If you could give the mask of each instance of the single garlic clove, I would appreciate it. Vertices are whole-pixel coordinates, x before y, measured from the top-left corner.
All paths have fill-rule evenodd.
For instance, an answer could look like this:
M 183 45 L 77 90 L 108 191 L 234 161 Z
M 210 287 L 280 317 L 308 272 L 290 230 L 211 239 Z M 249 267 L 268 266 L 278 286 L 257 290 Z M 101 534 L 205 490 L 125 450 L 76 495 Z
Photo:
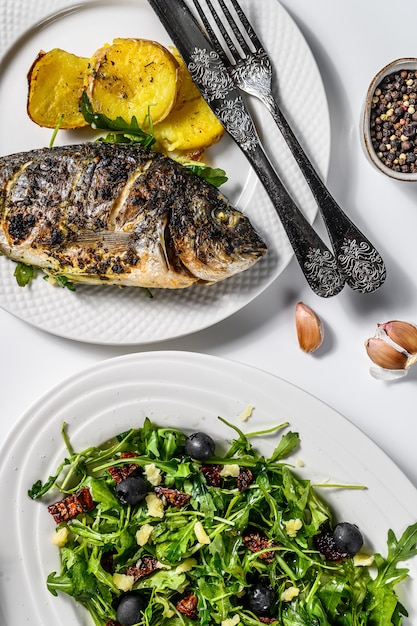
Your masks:
M 407 353 L 400 351 L 382 338 L 378 337 L 374 337 L 369 339 L 364 343 L 369 357 L 376 364 L 385 369 L 392 370 L 403 370 L 407 368 L 408 357 Z
M 323 341 L 323 326 L 321 320 L 313 310 L 307 305 L 299 301 L 296 306 L 295 317 L 297 334 L 299 346 L 304 352 L 310 353 L 319 348 Z
M 411 323 L 395 320 L 382 324 L 378 324 L 378 329 L 382 329 L 392 341 L 404 350 L 410 354 L 414 354 L 417 353 L 417 327 Z

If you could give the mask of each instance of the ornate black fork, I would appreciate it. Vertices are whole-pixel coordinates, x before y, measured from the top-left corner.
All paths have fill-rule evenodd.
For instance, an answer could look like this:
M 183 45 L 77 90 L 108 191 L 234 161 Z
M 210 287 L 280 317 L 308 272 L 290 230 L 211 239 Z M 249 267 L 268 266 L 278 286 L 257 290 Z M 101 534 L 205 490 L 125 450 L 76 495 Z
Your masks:
M 271 62 L 263 46 L 240 6 L 236 0 L 229 0 L 230 5 L 235 9 L 235 18 L 224 0 L 216 0 L 221 13 L 216 9 L 212 0 L 196 0 L 192 0 L 213 46 L 226 66 L 234 82 L 239 89 L 256 97 L 266 105 L 290 149 L 314 196 L 326 226 L 335 253 L 336 259 L 350 287 L 358 292 L 367 293 L 373 292 L 382 285 L 386 277 L 386 268 L 380 254 L 365 236 L 346 215 L 332 196 L 315 169 L 296 137 L 273 95 L 272 81 L 273 71 Z M 223 41 L 219 39 L 203 7 L 204 1 L 211 15 Z M 231 29 L 234 36 L 235 43 L 229 33 Z

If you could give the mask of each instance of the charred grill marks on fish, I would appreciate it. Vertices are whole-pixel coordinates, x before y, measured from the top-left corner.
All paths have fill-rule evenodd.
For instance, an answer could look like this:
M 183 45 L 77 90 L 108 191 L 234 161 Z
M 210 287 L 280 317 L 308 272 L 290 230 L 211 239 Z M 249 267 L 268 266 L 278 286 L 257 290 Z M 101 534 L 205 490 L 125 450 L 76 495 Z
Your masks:
M 251 267 L 266 251 L 266 246 L 245 216 L 233 208 L 218 190 L 169 158 L 141 147 L 96 142 L 78 145 L 41 149 L 0 158 L 0 251 L 11 259 L 42 268 L 47 274 L 67 276 L 71 281 L 98 284 L 104 283 L 155 288 L 184 288 L 196 282 L 213 283 Z

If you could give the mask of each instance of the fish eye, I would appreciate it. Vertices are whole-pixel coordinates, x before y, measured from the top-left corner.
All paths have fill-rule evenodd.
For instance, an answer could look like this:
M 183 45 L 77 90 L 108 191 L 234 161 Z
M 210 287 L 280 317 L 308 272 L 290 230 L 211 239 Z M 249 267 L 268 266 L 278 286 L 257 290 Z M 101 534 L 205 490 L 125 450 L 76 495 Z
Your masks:
M 213 210 L 212 214 L 213 218 L 217 223 L 230 227 L 234 227 L 239 222 L 240 218 L 239 214 L 227 208 L 218 208 Z

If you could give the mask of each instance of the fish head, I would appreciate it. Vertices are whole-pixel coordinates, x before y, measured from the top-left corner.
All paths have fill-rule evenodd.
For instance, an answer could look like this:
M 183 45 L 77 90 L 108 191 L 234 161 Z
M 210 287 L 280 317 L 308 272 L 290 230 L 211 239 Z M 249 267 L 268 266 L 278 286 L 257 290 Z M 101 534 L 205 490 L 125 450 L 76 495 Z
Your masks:
M 201 282 L 214 283 L 246 270 L 259 260 L 267 251 L 266 245 L 249 220 L 243 213 L 231 206 L 230 202 L 213 187 L 206 193 L 193 194 L 186 205 L 172 211 L 169 228 L 171 241 L 175 249 L 175 254 L 185 268 Z

